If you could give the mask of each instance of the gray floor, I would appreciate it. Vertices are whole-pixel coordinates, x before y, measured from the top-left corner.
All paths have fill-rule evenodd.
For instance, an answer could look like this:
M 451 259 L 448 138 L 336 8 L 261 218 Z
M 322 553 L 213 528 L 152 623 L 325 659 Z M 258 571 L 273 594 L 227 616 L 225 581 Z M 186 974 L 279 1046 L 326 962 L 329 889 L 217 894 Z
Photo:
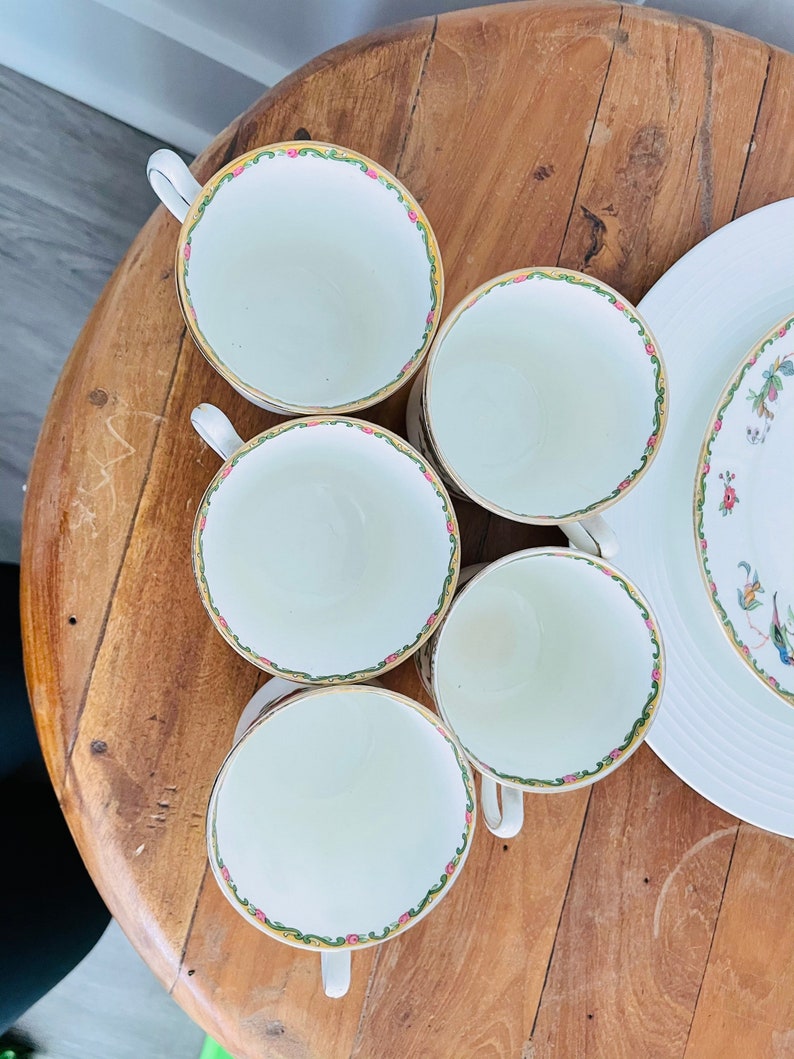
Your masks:
M 75 970 L 32 1008 L 17 1025 L 16 1029 L 27 1034 L 36 1045 L 36 1059 L 198 1059 L 205 1035 L 170 998 L 132 948 L 114 920 L 97 945 Z
M 136 130 L 0 67 L 0 561 L 18 559 L 23 487 L 40 425 L 58 374 L 85 319 L 107 278 L 156 202 L 145 178 L 145 158 L 160 144 Z M 204 1036 L 159 985 L 114 922 L 97 945 L 72 974 L 30 1010 L 20 1025 L 40 1046 L 43 1059 L 196 1059 Z
M 0 368 L 0 562 L 18 559 L 23 488 L 42 418 L 62 366 L 91 307 L 130 242 L 157 202 L 145 178 L 145 160 L 160 144 L 149 136 L 0 66 Z

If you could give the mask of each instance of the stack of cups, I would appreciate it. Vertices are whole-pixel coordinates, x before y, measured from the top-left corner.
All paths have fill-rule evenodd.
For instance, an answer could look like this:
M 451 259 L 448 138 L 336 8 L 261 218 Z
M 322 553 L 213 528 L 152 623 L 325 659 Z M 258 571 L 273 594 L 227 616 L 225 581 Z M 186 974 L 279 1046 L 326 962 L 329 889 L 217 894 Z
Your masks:
M 223 639 L 272 678 L 249 703 L 212 789 L 206 837 L 213 874 L 232 905 L 261 932 L 289 945 L 321 952 L 325 992 L 340 997 L 350 985 L 350 950 L 387 941 L 426 915 L 448 891 L 468 856 L 477 815 L 471 766 L 480 772 L 485 824 L 498 835 L 515 835 L 523 819 L 522 791 L 562 791 L 595 782 L 635 751 L 655 715 L 663 683 L 662 641 L 648 602 L 611 562 L 618 543 L 601 513 L 635 485 L 651 464 L 662 436 L 666 409 L 663 365 L 654 340 L 636 310 L 609 287 L 577 272 L 528 268 L 493 279 L 464 299 L 439 329 L 444 279 L 435 237 L 420 207 L 397 179 L 363 155 L 328 144 L 300 141 L 263 147 L 229 163 L 201 187 L 171 151 L 155 152 L 146 171 L 154 189 L 182 224 L 176 255 L 177 291 L 187 326 L 206 359 L 239 393 L 264 409 L 292 417 L 245 442 L 218 408 L 202 404 L 191 414 L 194 427 L 224 460 L 198 507 L 193 532 L 193 567 L 200 600 Z M 560 525 L 573 546 L 518 552 L 459 577 L 461 541 L 450 492 L 515 521 Z M 379 402 L 414 377 L 406 427 L 409 440 L 350 414 Z M 377 677 L 413 656 L 440 715 L 379 685 Z

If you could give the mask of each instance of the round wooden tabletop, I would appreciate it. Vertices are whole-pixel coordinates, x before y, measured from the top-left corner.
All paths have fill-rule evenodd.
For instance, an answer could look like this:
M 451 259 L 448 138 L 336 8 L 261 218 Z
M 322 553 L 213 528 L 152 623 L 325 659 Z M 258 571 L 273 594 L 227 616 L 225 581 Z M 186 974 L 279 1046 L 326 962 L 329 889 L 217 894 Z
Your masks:
M 203 611 L 191 574 L 191 525 L 201 494 L 220 462 L 190 428 L 189 411 L 202 400 L 219 404 L 246 438 L 270 425 L 275 417 L 243 401 L 207 364 L 186 334 L 173 286 L 177 223 L 159 207 L 135 241 L 93 311 L 61 377 L 37 448 L 25 510 L 22 607 L 28 682 L 41 743 L 66 817 L 102 895 L 134 945 L 180 1005 L 239 1059 L 627 1057 L 794 1056 L 794 844 L 736 821 L 691 791 L 645 747 L 604 782 L 559 796 L 527 797 L 525 831 L 506 842 L 479 828 L 464 874 L 436 912 L 397 940 L 354 955 L 351 993 L 339 1002 L 323 997 L 317 957 L 275 943 L 252 928 L 228 905 L 208 870 L 203 827 L 208 794 L 244 704 L 265 678 L 218 636 Z M 409 185 L 437 232 L 445 267 L 448 307 L 481 281 L 516 266 L 560 264 L 597 275 L 635 301 L 687 249 L 732 218 L 794 192 L 794 57 L 734 32 L 641 8 L 596 0 L 538 0 L 428 18 L 353 42 L 315 61 L 272 90 L 216 139 L 193 167 L 201 181 L 247 149 L 285 139 L 307 137 L 345 144 L 379 161 Z M 492 559 L 520 547 L 562 539 L 555 531 L 515 525 L 460 503 L 465 562 Z M 410 660 L 384 677 L 386 685 L 426 701 Z M 402 432 L 406 392 L 371 410 L 371 418 Z

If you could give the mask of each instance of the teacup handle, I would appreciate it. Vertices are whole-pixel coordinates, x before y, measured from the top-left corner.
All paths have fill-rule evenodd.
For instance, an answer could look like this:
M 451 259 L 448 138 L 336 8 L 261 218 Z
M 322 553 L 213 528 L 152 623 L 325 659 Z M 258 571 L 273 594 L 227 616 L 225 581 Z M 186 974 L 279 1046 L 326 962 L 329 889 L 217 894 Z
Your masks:
M 161 149 L 154 152 L 148 159 L 146 171 L 149 182 L 161 201 L 180 223 L 183 222 L 202 187 L 195 179 L 182 159 L 173 150 Z
M 491 832 L 498 837 L 511 838 L 518 834 L 522 827 L 524 814 L 523 805 L 523 792 L 517 788 L 499 784 L 491 776 L 483 775 L 481 781 L 481 806 L 486 825 Z M 499 796 L 500 790 L 502 803 L 501 810 L 499 804 Z
M 321 951 L 321 958 L 322 980 L 325 993 L 328 997 L 337 998 L 344 996 L 348 991 L 350 986 L 351 954 L 349 949 L 334 951 Z
M 243 439 L 236 432 L 227 416 L 217 407 L 208 403 L 203 403 L 192 410 L 190 418 L 192 425 L 201 438 L 223 459 L 227 459 L 244 444 Z
M 574 548 L 600 557 L 604 559 L 611 559 L 619 552 L 619 545 L 616 535 L 606 521 L 600 515 L 595 515 L 577 522 L 565 523 L 560 526 Z
M 246 705 L 239 719 L 234 733 L 232 745 L 236 744 L 256 720 L 269 709 L 287 697 L 299 692 L 308 690 L 311 686 L 287 680 L 281 677 L 273 676 L 262 685 Z

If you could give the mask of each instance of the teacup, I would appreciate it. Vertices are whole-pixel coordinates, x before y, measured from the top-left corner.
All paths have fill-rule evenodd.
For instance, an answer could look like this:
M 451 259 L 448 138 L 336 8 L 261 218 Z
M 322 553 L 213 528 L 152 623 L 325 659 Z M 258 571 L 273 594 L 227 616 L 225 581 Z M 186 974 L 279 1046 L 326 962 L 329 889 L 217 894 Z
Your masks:
M 182 224 L 176 251 L 176 282 L 181 309 L 193 339 L 211 364 L 237 391 L 252 402 L 277 413 L 300 414 L 357 411 L 384 399 L 407 381 L 419 367 L 435 332 L 443 299 L 443 273 L 435 237 L 426 216 L 406 188 L 378 164 L 352 150 L 320 142 L 296 141 L 257 148 L 225 165 L 202 188 L 175 153 L 160 149 L 149 158 L 146 175 L 162 202 Z
M 200 597 L 214 625 L 230 645 L 258 667 L 302 684 L 354 683 L 381 674 L 405 660 L 429 637 L 451 601 L 458 575 L 460 544 L 457 521 L 445 487 L 419 454 L 392 432 L 362 421 L 337 416 L 285 421 L 244 443 L 222 412 L 210 405 L 202 405 L 190 416 L 196 430 L 226 460 L 209 485 L 198 508 L 193 530 L 193 566 Z
M 663 688 L 663 649 L 657 623 L 645 598 L 623 574 L 600 558 L 565 548 L 537 548 L 514 553 L 476 572 L 459 592 L 429 648 L 429 681 L 439 712 L 482 777 L 481 807 L 487 827 L 501 837 L 513 837 L 523 826 L 523 791 L 544 793 L 577 789 L 601 780 L 632 755 L 644 739 L 655 716 Z M 428 650 L 415 660 L 426 683 Z
M 600 514 L 635 485 L 650 466 L 662 438 L 667 408 L 664 366 L 655 340 L 637 310 L 614 289 L 582 273 L 558 268 L 530 268 L 506 273 L 482 285 L 462 300 L 442 324 L 428 358 L 424 376 L 414 384 L 407 419 L 409 440 L 437 465 L 450 487 L 495 513 L 520 522 L 559 524 L 576 547 L 609 557 L 617 551 L 617 541 Z
M 428 914 L 447 893 L 468 856 L 476 817 L 472 778 L 462 750 L 434 714 L 402 695 L 361 685 L 289 693 L 255 721 L 236 742 L 219 771 L 210 797 L 207 819 L 208 852 L 213 875 L 233 907 L 263 933 L 291 946 L 321 952 L 323 983 L 327 996 L 342 997 L 350 985 L 350 952 L 394 938 Z

